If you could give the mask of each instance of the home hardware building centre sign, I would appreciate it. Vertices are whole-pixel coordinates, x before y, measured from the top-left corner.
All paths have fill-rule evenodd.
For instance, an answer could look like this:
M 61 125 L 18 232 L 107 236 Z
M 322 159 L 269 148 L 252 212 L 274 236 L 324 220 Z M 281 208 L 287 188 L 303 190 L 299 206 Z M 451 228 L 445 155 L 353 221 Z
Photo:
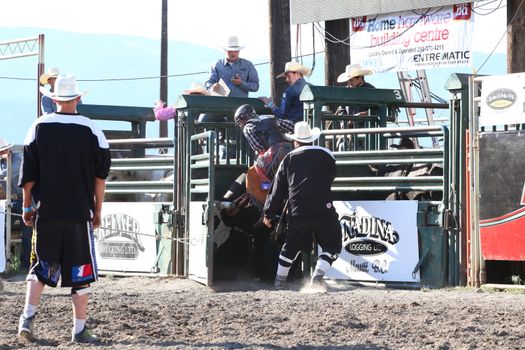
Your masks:
M 472 5 L 466 1 L 377 1 L 339 1 L 331 0 L 319 2 L 292 0 L 292 18 L 295 23 L 305 23 L 347 18 L 352 18 L 350 44 L 352 63 L 359 63 L 365 68 L 378 72 L 401 71 L 446 67 L 472 66 L 471 49 L 474 17 L 472 11 Z

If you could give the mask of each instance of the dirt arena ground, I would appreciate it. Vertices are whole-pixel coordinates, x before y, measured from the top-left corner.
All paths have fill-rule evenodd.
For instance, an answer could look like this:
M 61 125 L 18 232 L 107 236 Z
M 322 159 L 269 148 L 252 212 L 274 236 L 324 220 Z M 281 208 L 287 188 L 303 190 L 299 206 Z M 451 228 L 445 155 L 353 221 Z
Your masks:
M 187 279 L 134 277 L 120 278 L 103 278 L 94 285 L 94 294 L 91 301 L 88 325 L 103 339 L 99 344 L 80 346 L 70 344 L 71 310 L 68 289 L 45 289 L 35 325 L 36 343 L 20 343 L 16 336 L 17 321 L 23 306 L 25 287 L 22 275 L 4 279 L 4 290 L 0 292 L 0 349 L 100 348 L 105 349 L 383 349 L 525 349 L 525 293 L 517 291 L 509 292 L 468 289 L 416 290 L 387 289 L 379 287 L 331 286 L 328 292 L 312 292 L 295 283 L 290 291 L 274 291 L 269 284 L 254 282 L 233 283 L 224 281 L 212 290 Z

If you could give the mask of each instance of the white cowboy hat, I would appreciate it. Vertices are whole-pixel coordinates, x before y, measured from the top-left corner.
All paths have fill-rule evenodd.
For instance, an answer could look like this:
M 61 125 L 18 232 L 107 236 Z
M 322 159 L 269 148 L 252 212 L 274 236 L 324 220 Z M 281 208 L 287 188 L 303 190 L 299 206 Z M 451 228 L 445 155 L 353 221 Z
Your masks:
M 290 61 L 285 64 L 285 68 L 283 73 L 279 74 L 276 78 L 279 78 L 284 77 L 287 72 L 299 72 L 303 74 L 303 76 L 309 76 L 311 73 L 311 69 L 295 61 Z
M 341 83 L 346 82 L 352 78 L 354 77 L 370 75 L 373 74 L 372 70 L 366 69 L 362 69 L 360 64 L 351 64 L 346 66 L 345 72 L 339 75 L 336 82 Z
M 0 152 L 11 148 L 12 146 L 12 144 L 8 144 L 5 139 L 1 138 L 0 139 Z
M 189 95 L 190 94 L 196 94 L 209 95 L 209 93 L 204 87 L 201 83 L 195 82 L 193 82 L 190 86 L 190 88 L 186 90 L 183 91 L 183 94 Z
M 311 129 L 309 124 L 304 121 L 300 121 L 295 124 L 294 129 L 294 134 L 288 134 L 288 137 L 298 142 L 303 143 L 311 143 L 318 139 L 321 133 L 320 129 L 316 127 Z
M 222 48 L 226 51 L 238 51 L 244 48 L 244 45 L 240 45 L 239 40 L 240 39 L 236 36 L 230 36 L 228 39 L 227 45 Z
M 79 93 L 76 82 L 76 78 L 72 75 L 59 75 L 55 83 L 54 91 L 52 92 L 46 90 L 43 94 L 48 97 L 54 100 L 61 101 L 69 101 L 74 99 L 85 94 L 88 91 L 80 92 Z
M 40 83 L 43 85 L 47 84 L 49 79 L 50 78 L 54 77 L 55 79 L 60 74 L 59 70 L 55 67 L 51 67 L 48 71 L 48 72 L 41 75 L 39 79 Z

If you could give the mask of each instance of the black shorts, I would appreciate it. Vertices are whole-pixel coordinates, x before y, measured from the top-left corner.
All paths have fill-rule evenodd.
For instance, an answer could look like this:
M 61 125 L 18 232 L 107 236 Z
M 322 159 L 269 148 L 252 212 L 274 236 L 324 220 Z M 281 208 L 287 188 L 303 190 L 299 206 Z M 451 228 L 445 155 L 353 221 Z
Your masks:
M 321 246 L 323 252 L 334 254 L 340 254 L 342 247 L 342 234 L 337 212 L 333 211 L 322 215 L 314 215 L 306 217 L 289 217 L 288 229 L 285 240 L 286 246 L 288 250 L 295 252 L 301 251 L 307 253 L 312 251 L 313 245 L 313 239 L 315 238 L 317 244 Z
M 61 287 L 70 287 L 86 285 L 97 280 L 97 268 L 95 258 L 93 229 L 90 222 L 82 222 L 49 220 L 37 218 L 35 225 L 36 231 L 34 235 L 35 241 L 33 247 L 36 259 L 31 265 L 29 274 L 35 274 L 41 282 L 52 287 L 56 287 L 61 277 Z

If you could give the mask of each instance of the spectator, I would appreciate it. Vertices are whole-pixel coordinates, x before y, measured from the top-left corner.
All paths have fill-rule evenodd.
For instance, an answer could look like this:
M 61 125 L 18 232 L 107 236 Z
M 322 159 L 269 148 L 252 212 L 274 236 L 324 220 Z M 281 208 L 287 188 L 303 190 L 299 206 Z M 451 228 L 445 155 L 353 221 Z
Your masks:
M 176 119 L 176 108 L 173 106 L 165 106 L 165 102 L 160 100 L 155 103 L 154 109 L 154 114 L 156 119 L 160 121 L 166 121 L 170 119 Z M 183 91 L 183 94 L 188 95 L 209 95 L 208 91 L 204 88 L 202 84 L 195 82 L 191 84 L 189 89 Z
M 338 76 L 337 81 L 339 83 L 346 83 L 348 88 L 375 88 L 373 85 L 365 81 L 365 76 L 373 74 L 371 70 L 366 69 L 362 69 L 360 64 L 351 64 L 346 66 L 345 72 L 342 73 Z M 363 106 L 347 106 L 343 107 L 339 107 L 344 109 L 343 114 L 350 115 L 367 115 L 369 107 Z
M 22 161 L 22 153 L 18 152 L 13 152 L 12 145 L 8 145 L 3 139 L 0 139 L 0 179 L 5 179 L 5 181 L 0 180 L 0 188 L 7 194 L 7 184 L 10 183 L 11 189 L 11 198 L 12 204 L 11 209 L 11 213 L 20 215 L 22 212 L 22 192 L 18 185 L 20 165 Z M 12 224 L 20 223 L 20 236 L 21 240 L 20 261 L 20 267 L 23 269 L 28 269 L 30 265 L 31 243 L 32 229 L 22 224 L 20 218 L 12 214 L 10 217 Z M 11 155 L 11 178 L 7 179 L 8 171 L 8 163 L 7 159 L 9 152 Z M 14 228 L 15 224 L 10 227 Z
M 73 307 L 73 317 L 72 342 L 95 342 L 99 339 L 90 333 L 86 325 L 88 300 L 91 292 L 90 283 L 95 282 L 98 276 L 94 248 L 92 244 L 94 240 L 93 229 L 97 229 L 101 222 L 102 203 L 105 190 L 105 179 L 109 172 L 111 160 L 108 143 L 100 128 L 90 119 L 78 114 L 76 108 L 82 94 L 78 90 L 75 77 L 71 75 L 57 77 L 54 92 L 47 95 L 57 104 L 57 111 L 37 119 L 29 129 L 24 142 L 24 152 L 19 184 L 23 189 L 23 220 L 25 225 L 35 227 L 35 242 L 33 250 L 37 260 L 31 264 L 27 279 L 27 292 L 23 312 L 19 320 L 18 335 L 21 340 L 33 340 L 33 327 L 37 306 L 45 285 L 56 287 L 60 278 L 62 287 L 70 287 Z
M 56 67 L 51 67 L 48 72 L 41 75 L 39 79 L 41 85 L 49 84 L 50 87 L 49 92 L 54 92 L 54 87 L 56 79 L 60 73 Z M 47 91 L 45 88 L 41 87 L 40 90 L 42 94 L 41 101 L 41 106 L 42 114 L 47 114 L 51 113 L 56 112 L 56 105 L 50 97 L 46 95 Z
M 267 107 L 271 109 L 275 116 L 281 119 L 289 120 L 295 123 L 299 121 L 303 120 L 303 103 L 298 99 L 305 85 L 307 84 L 304 77 L 308 77 L 311 73 L 311 71 L 308 67 L 304 66 L 297 62 L 292 61 L 286 63 L 284 72 L 278 75 L 276 78 L 285 77 L 286 82 L 289 86 L 285 91 L 282 97 L 281 102 L 278 108 L 273 101 L 266 97 L 260 97 Z
M 230 90 L 228 96 L 233 97 L 248 97 L 249 93 L 258 91 L 259 87 L 259 79 L 258 74 L 254 66 L 249 60 L 239 57 L 239 51 L 245 47 L 240 45 L 237 35 L 229 37 L 227 45 L 223 48 L 226 53 L 226 57 L 217 61 L 211 68 L 209 77 L 205 84 L 206 89 L 210 92 L 220 93 L 222 89 L 220 83 L 221 78 Z
M 264 205 L 264 224 L 269 227 L 273 226 L 272 222 L 287 206 L 288 216 L 288 228 L 285 238 L 285 243 L 281 249 L 275 283 L 276 289 L 285 289 L 290 268 L 301 251 L 310 252 L 313 247 L 313 236 L 322 249 L 311 279 L 311 285 L 322 285 L 324 276 L 326 272 L 337 258 L 342 248 L 342 235 L 337 213 L 332 202 L 331 187 L 336 171 L 335 159 L 328 149 L 318 146 L 312 146 L 313 142 L 320 136 L 320 128 L 311 129 L 307 122 L 302 121 L 295 124 L 294 134 L 290 137 L 294 140 L 295 149 L 282 160 L 271 186 Z

